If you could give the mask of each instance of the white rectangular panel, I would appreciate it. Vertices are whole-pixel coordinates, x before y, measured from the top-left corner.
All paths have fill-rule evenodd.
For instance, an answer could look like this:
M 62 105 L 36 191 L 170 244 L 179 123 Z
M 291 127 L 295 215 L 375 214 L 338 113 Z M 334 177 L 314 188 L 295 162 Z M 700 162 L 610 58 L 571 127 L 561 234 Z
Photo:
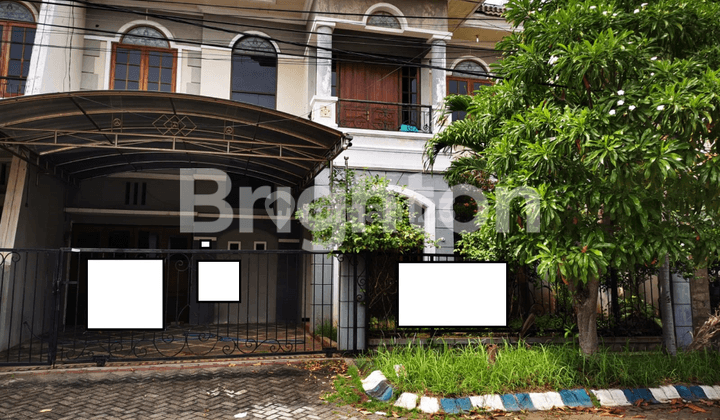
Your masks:
M 240 302 L 240 261 L 198 261 L 198 302 Z
M 399 283 L 398 300 L 399 315 L 398 326 L 403 327 L 477 327 L 506 326 L 507 286 L 507 263 L 485 263 L 425 262 L 423 263 L 399 263 Z
M 163 315 L 163 259 L 118 260 L 90 259 L 88 263 L 88 329 L 160 329 L 164 328 Z

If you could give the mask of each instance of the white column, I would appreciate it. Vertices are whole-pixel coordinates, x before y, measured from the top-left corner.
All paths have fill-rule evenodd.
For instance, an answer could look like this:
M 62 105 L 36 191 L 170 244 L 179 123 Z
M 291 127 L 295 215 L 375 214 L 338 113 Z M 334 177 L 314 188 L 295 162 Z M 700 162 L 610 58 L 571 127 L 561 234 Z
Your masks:
M 331 90 L 332 76 L 331 72 L 332 68 L 332 34 L 333 28 L 325 24 L 316 28 L 317 36 L 317 74 L 316 95 L 326 97 L 331 97 Z
M 83 56 L 85 17 L 85 7 L 72 1 L 62 0 L 46 0 L 42 4 L 38 21 L 26 87 L 26 95 L 46 93 L 65 92 L 79 90 L 81 79 Z
M 0 248 L 14 248 L 20 212 L 22 208 L 22 203 L 27 177 L 27 171 L 28 165 L 27 161 L 21 159 L 13 155 L 9 176 L 2 213 L 0 220 Z
M 444 109 L 444 99 L 446 95 L 446 70 L 446 44 L 444 40 L 435 39 L 431 41 L 432 44 L 430 56 L 432 69 L 432 83 L 433 129 L 433 133 L 437 133 L 440 128 L 437 123 L 438 119 Z
M 310 104 L 312 112 L 312 120 L 325 125 L 333 127 L 337 127 L 336 120 L 336 107 L 337 97 L 332 97 L 332 50 L 332 34 L 335 24 L 327 22 L 317 22 L 312 31 L 316 32 L 316 54 L 317 58 L 315 91 Z

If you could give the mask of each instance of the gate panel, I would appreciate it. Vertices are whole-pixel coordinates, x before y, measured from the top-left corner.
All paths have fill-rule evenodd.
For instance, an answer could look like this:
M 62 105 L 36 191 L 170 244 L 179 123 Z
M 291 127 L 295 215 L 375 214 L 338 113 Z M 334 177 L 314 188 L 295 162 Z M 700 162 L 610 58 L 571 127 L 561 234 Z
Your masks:
M 339 260 L 340 297 L 338 343 L 340 349 L 350 351 L 363 351 L 367 349 L 366 336 L 366 322 L 367 270 L 373 263 L 367 254 L 346 254 L 338 256 Z
M 56 250 L 16 249 L 0 249 L 0 365 L 32 365 L 52 363 L 54 343 L 55 302 L 54 285 L 59 272 L 60 252 Z
M 82 249 L 64 254 L 68 264 L 75 272 L 71 272 L 60 287 L 64 302 L 72 302 L 67 295 L 87 296 L 87 278 L 81 266 L 90 258 L 161 258 L 164 264 L 164 311 L 165 328 L 161 331 L 125 330 L 88 330 L 82 316 L 66 317 L 58 332 L 57 349 L 57 363 L 94 361 L 101 364 L 108 360 L 203 358 L 232 357 L 263 354 L 328 352 L 336 348 L 333 340 L 322 340 L 317 321 L 308 315 L 332 306 L 331 291 L 319 290 L 312 294 L 302 293 L 313 286 L 318 273 L 332 272 L 333 259 L 302 251 L 128 250 Z M 240 261 L 240 302 L 198 302 L 198 264 L 202 261 Z M 78 309 L 66 306 L 61 312 L 68 314 L 78 313 Z M 133 311 L 132 302 L 128 302 L 127 311 Z
M 417 328 L 398 328 L 399 312 L 398 302 L 399 298 L 399 285 L 397 268 L 399 263 L 429 262 L 441 262 L 460 261 L 461 259 L 451 254 L 429 254 L 417 253 L 407 254 L 385 253 L 373 253 L 365 256 L 367 262 L 366 279 L 361 279 L 365 285 L 367 328 L 368 335 L 374 338 L 392 336 L 398 336 L 412 332 L 417 332 Z
M 74 248 L 58 250 L 0 250 L 0 364 L 34 364 L 94 362 L 100 365 L 113 360 L 147 360 L 227 357 L 328 352 L 338 349 L 331 329 L 335 325 L 332 277 L 335 260 L 326 256 L 297 250 L 258 251 L 152 250 Z M 163 266 L 163 314 L 164 326 L 162 330 L 114 329 L 110 330 L 88 329 L 88 259 L 144 259 L 161 259 Z M 202 302 L 198 300 L 198 261 L 240 261 L 240 302 Z M 141 309 L 128 300 L 122 306 L 126 316 Z

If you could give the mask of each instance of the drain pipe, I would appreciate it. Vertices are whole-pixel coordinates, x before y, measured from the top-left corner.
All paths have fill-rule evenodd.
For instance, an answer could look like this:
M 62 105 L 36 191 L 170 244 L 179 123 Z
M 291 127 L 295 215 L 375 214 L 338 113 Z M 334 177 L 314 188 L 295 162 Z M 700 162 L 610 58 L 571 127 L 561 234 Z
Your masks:
M 663 336 L 663 343 L 666 351 L 671 355 L 675 356 L 677 352 L 674 323 L 672 301 L 670 289 L 671 285 L 670 275 L 669 258 L 665 254 L 663 263 L 658 274 L 658 280 L 660 284 L 660 290 L 661 294 L 659 299 L 661 311 L 661 315 Z

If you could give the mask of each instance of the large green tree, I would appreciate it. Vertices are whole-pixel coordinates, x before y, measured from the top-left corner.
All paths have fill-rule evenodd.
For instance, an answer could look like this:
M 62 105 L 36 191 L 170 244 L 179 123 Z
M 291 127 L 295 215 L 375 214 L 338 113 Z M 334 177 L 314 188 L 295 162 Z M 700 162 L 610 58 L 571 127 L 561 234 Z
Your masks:
M 452 96 L 446 100 L 450 109 L 468 109 L 468 117 L 453 123 L 427 143 L 426 154 L 430 165 L 442 151 L 462 151 L 445 174 L 450 184 L 471 184 L 485 189 L 488 200 L 476 231 L 465 235 L 458 246 L 465 255 L 476 258 L 506 258 L 523 263 L 537 262 L 540 273 L 567 286 L 573 297 L 582 352 L 590 354 L 597 350 L 596 312 L 599 275 L 609 269 L 628 270 L 640 265 L 655 266 L 667 256 L 672 260 L 702 265 L 710 255 L 717 255 L 720 197 L 720 165 L 717 120 L 720 115 L 720 3 L 706 0 L 665 0 L 642 3 L 638 1 L 510 0 L 506 17 L 518 30 L 497 45 L 504 57 L 493 70 L 501 79 L 493 86 L 485 87 L 474 96 Z M 502 205 L 501 192 L 523 186 L 537 190 L 536 200 L 515 200 L 510 207 Z M 541 225 L 538 233 L 527 232 L 528 210 L 535 205 Z M 509 231 L 497 232 L 496 223 L 506 209 L 511 212 Z

